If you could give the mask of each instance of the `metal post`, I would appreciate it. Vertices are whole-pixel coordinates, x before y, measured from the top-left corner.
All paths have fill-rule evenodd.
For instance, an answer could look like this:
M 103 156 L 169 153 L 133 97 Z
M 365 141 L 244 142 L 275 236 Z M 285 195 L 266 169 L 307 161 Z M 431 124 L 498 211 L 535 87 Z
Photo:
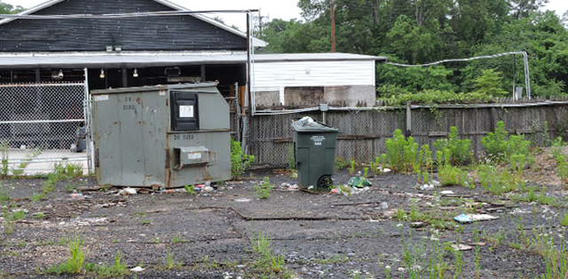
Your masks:
M 235 114 L 236 121 L 235 126 L 236 132 L 236 136 L 238 141 L 241 141 L 242 137 L 241 132 L 240 134 L 241 117 L 240 98 L 240 94 L 239 85 L 237 81 L 234 85 L 235 87 L 235 110 L 236 116 Z
M 87 145 L 87 155 L 88 173 L 94 173 L 95 169 L 95 157 L 93 135 L 92 123 L 91 110 L 92 106 L 91 101 L 89 89 L 88 68 L 84 68 L 84 85 L 85 89 L 84 112 L 85 123 L 87 131 L 87 137 L 86 141 Z
M 525 83 L 527 94 L 528 99 L 532 99 L 532 93 L 530 75 L 530 67 L 529 63 L 528 54 L 527 52 L 523 52 L 524 69 L 525 75 Z

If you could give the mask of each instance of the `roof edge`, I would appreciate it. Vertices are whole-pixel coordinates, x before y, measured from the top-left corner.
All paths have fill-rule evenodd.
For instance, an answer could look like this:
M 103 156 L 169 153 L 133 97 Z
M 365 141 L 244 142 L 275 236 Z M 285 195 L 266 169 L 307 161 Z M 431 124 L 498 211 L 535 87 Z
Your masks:
M 244 38 L 246 39 L 248 37 L 246 33 L 239 30 L 231 27 L 223 23 L 208 17 L 204 15 L 198 14 L 192 14 L 191 16 L 206 22 L 224 30 Z M 64 1 L 65 0 L 49 0 L 17 14 L 18 15 L 29 15 L 39 11 L 50 7 L 54 5 Z M 191 11 L 191 10 L 167 0 L 152 0 L 163 5 L 179 11 Z M 253 47 L 264 47 L 268 46 L 268 43 L 260 39 L 253 37 Z M 15 18 L 8 18 L 0 20 L 0 25 L 6 24 L 17 19 Z

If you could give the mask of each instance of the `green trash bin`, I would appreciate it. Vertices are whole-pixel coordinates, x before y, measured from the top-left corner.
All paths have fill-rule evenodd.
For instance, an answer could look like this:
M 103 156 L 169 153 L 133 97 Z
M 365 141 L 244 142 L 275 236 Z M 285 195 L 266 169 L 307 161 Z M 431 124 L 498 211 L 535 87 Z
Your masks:
M 327 189 L 333 183 L 331 178 L 334 172 L 336 143 L 338 133 L 338 129 L 333 128 L 321 123 L 315 121 L 309 117 L 305 117 L 292 123 L 295 132 L 294 137 L 296 165 L 298 172 L 299 184 L 304 187 L 311 188 L 311 185 L 317 189 Z

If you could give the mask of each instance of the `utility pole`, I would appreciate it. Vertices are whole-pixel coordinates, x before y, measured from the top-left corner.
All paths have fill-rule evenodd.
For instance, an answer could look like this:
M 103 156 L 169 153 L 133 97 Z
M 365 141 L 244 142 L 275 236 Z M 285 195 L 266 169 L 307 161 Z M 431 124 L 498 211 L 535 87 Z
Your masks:
M 334 53 L 335 53 L 337 49 L 336 48 L 337 41 L 336 32 L 336 13 L 335 0 L 331 0 L 330 3 L 331 26 L 331 52 Z

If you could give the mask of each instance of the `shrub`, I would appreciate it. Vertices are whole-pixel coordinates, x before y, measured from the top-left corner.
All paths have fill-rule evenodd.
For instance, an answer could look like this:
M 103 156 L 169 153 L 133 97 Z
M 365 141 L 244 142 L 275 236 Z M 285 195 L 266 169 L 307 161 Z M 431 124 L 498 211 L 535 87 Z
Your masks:
M 239 141 L 231 140 L 231 171 L 233 177 L 237 177 L 242 176 L 247 169 L 255 162 L 255 156 L 246 154 L 242 147 L 241 143 Z
M 413 137 L 405 137 L 400 129 L 396 129 L 394 133 L 393 137 L 386 140 L 386 146 L 387 152 L 385 158 L 386 162 L 392 169 L 396 171 L 409 173 L 415 168 L 418 157 L 418 152 L 419 148 L 418 143 L 416 143 Z
M 482 138 L 482 144 L 486 150 L 488 157 L 492 160 L 500 162 L 505 161 L 510 161 L 512 154 L 522 154 L 529 158 L 530 156 L 530 147 L 533 143 L 531 141 L 527 140 L 521 135 L 515 135 L 509 136 L 509 134 L 505 128 L 505 124 L 503 121 L 499 121 L 494 132 L 489 133 L 487 136 Z
M 460 185 L 465 186 L 468 184 L 468 173 L 465 171 L 457 167 L 449 165 L 444 165 L 439 168 L 438 178 L 439 176 L 440 183 L 444 186 Z
M 471 162 L 473 157 L 473 153 L 471 149 L 472 140 L 466 139 L 459 139 L 459 131 L 457 127 L 453 126 L 450 129 L 450 133 L 448 139 L 442 139 L 438 140 L 434 143 L 434 147 L 438 150 L 442 150 L 446 152 L 446 156 L 449 156 L 449 160 L 452 165 L 464 165 Z

